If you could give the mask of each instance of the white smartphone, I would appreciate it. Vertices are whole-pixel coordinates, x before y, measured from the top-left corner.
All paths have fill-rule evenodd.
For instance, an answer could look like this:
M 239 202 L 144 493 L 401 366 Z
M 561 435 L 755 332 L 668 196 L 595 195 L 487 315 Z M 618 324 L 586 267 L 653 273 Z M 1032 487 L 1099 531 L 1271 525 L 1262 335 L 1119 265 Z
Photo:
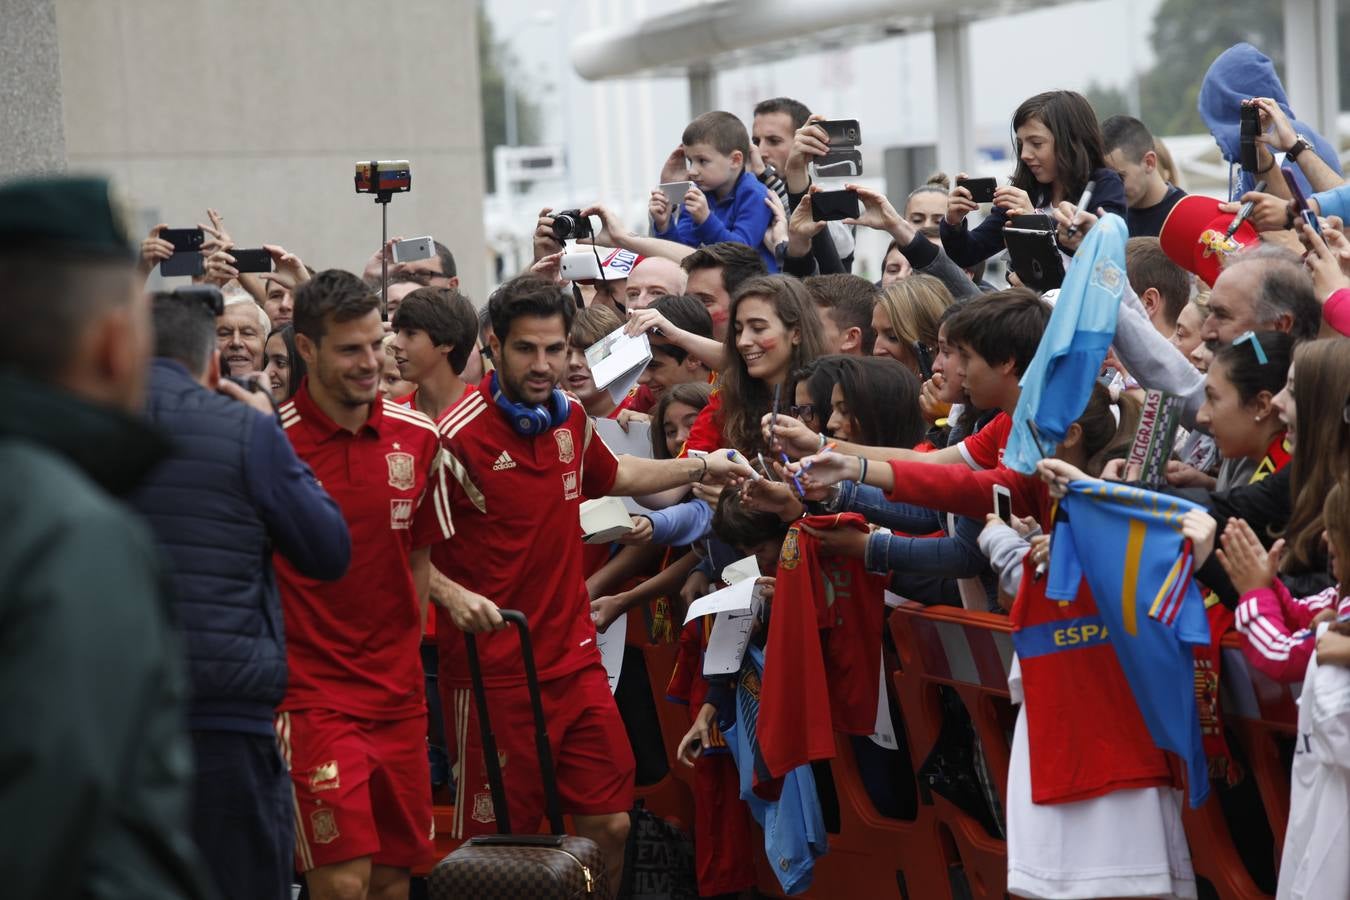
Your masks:
M 678 222 L 679 217 L 683 210 L 683 199 L 686 194 L 695 184 L 691 181 L 678 181 L 680 182 L 663 183 L 659 185 L 659 189 L 663 192 L 671 208 L 672 222 Z
M 593 250 L 592 252 L 575 252 L 565 253 L 561 259 L 560 270 L 561 277 L 568 281 L 593 281 L 601 278 L 600 264 Z
M 392 246 L 392 258 L 394 263 L 404 263 L 429 259 L 436 255 L 433 236 L 423 236 L 397 241 Z
M 994 512 L 1005 524 L 1012 525 L 1011 499 L 1009 490 L 1005 485 L 994 484 L 993 489 Z

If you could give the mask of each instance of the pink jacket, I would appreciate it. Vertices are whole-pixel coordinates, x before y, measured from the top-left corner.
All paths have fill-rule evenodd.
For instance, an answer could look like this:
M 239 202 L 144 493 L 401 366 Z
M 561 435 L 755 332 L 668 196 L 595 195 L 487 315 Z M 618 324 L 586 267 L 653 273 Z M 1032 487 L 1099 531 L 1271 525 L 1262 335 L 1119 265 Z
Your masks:
M 1334 609 L 1340 615 L 1350 611 L 1350 597 L 1338 603 L 1339 587 L 1331 587 L 1315 595 L 1303 598 L 1293 598 L 1283 583 L 1276 579 L 1272 588 L 1257 589 L 1243 594 L 1236 609 L 1236 627 L 1246 638 L 1244 653 L 1249 662 L 1262 673 L 1279 682 L 1290 683 L 1301 681 L 1315 649 L 1314 632 L 1308 628 L 1313 618 L 1323 610 Z
M 1323 316 L 1328 325 L 1343 335 L 1350 336 L 1350 288 L 1341 288 L 1329 295 L 1323 306 Z

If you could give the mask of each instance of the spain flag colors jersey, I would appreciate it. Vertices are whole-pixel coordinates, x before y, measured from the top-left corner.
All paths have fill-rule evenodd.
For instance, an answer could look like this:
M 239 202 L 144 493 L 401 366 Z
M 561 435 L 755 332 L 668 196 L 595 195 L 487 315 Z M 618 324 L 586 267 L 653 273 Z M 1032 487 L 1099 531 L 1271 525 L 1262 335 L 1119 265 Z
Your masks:
M 1194 675 L 1194 647 L 1210 644 L 1210 631 L 1202 597 L 1190 576 L 1194 562 L 1190 544 L 1181 533 L 1181 519 L 1187 512 L 1201 508 L 1185 500 L 1121 484 L 1096 481 L 1076 481 L 1069 484 L 1053 534 L 1046 596 L 1051 600 L 1073 601 L 1084 579 L 1091 588 L 1105 633 L 1094 632 L 1094 639 L 1110 640 L 1152 737 L 1159 748 L 1176 753 L 1186 762 L 1191 805 L 1198 808 L 1208 795 L 1209 777 L 1195 700 Z M 1025 638 L 1016 645 L 1024 659 Z

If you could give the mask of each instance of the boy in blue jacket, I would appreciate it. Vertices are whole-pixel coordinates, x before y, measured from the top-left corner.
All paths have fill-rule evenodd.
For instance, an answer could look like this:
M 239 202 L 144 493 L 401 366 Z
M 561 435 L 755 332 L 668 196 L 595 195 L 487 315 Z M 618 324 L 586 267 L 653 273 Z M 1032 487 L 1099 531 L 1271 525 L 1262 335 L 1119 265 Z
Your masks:
M 682 147 L 693 186 L 685 193 L 681 209 L 673 209 L 662 191 L 658 189 L 652 192 L 649 209 L 653 224 L 652 236 L 694 247 L 721 242 L 738 242 L 756 249 L 771 274 L 779 270 L 774 254 L 764 245 L 764 235 L 774 216 L 767 201 L 768 191 L 745 167 L 750 154 L 750 139 L 743 123 L 729 112 L 713 111 L 699 116 L 686 127 L 682 136 Z

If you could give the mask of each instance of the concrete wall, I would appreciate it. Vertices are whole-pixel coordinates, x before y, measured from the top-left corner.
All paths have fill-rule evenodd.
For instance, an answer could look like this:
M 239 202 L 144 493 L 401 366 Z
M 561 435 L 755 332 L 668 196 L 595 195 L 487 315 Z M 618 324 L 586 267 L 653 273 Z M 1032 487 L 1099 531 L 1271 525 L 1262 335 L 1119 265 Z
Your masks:
M 0 0 L 0 93 L 0 177 L 22 172 L 57 171 L 65 167 L 65 151 L 62 127 L 62 100 L 57 29 L 53 0 Z
M 433 234 L 455 252 L 466 294 L 482 302 L 486 270 L 482 215 L 482 145 L 473 0 L 193 0 L 56 0 L 67 156 L 71 171 L 96 170 L 114 174 L 137 207 L 178 228 L 206 221 L 206 207 L 218 208 L 238 246 L 280 243 L 317 268 L 342 267 L 358 271 L 380 243 L 380 211 L 369 195 L 355 195 L 351 176 L 356 159 L 409 159 L 413 165 L 413 191 L 394 198 L 390 211 L 390 235 Z

